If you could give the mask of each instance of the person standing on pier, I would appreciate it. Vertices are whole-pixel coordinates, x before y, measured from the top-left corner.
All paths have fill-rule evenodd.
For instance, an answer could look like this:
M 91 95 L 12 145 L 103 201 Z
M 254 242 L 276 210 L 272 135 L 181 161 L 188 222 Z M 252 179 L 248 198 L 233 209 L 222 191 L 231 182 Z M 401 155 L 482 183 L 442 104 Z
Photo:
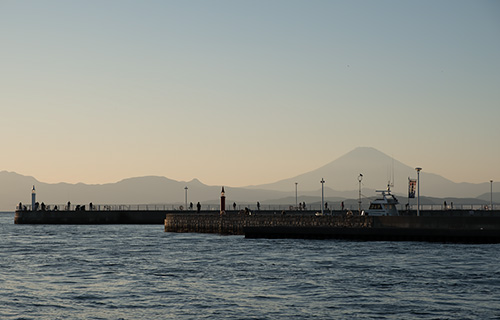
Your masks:
M 201 205 L 199 201 L 197 204 L 197 212 L 200 213 L 201 209 Z

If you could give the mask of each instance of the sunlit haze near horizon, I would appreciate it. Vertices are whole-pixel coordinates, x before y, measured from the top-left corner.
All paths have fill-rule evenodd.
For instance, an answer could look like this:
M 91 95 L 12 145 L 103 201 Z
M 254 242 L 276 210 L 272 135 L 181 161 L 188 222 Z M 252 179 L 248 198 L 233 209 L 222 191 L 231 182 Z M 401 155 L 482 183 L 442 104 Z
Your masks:
M 313 170 L 330 162 L 358 147 L 373 147 L 410 166 L 418 166 L 456 182 L 485 182 L 500 179 L 500 1 L 105 1 L 0 1 L 0 109 L 1 156 L 0 169 L 33 176 L 43 182 L 106 183 L 137 176 L 156 175 L 182 181 L 196 178 L 207 184 L 241 186 L 269 183 Z

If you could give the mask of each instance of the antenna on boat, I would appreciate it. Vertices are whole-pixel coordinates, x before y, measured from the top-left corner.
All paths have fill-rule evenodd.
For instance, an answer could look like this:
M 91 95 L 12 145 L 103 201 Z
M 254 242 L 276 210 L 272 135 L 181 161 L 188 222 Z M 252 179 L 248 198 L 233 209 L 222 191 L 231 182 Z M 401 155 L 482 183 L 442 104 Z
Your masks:
M 395 187 L 394 186 L 395 175 L 394 172 L 394 159 L 392 156 L 392 162 L 390 168 L 388 165 L 387 170 L 387 187 L 385 192 L 391 192 L 391 188 Z M 379 192 L 378 190 L 377 192 Z
M 395 180 L 395 176 L 394 161 L 394 156 L 392 159 L 392 187 L 394 187 Z
M 392 161 L 390 174 L 388 184 L 388 189 L 390 192 L 390 188 L 393 187 L 394 187 L 395 174 L 394 173 L 394 157 L 392 157 Z

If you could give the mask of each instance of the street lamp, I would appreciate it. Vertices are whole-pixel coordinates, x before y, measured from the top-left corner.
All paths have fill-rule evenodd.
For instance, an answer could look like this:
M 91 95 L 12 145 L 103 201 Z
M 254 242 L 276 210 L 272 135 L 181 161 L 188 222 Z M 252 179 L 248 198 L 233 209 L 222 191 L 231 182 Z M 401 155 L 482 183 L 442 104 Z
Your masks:
M 322 196 L 321 209 L 321 213 L 323 216 L 324 212 L 324 184 L 325 182 L 323 178 L 322 179 L 320 182 L 322 185 Z
M 359 192 L 358 207 L 358 211 L 360 215 L 361 213 L 361 182 L 363 178 L 363 175 L 360 173 L 358 177 L 359 187 Z
M 297 192 L 297 188 L 298 182 L 295 182 L 295 196 L 296 204 L 295 208 L 297 211 L 298 205 L 298 201 Z
M 187 199 L 187 194 L 188 188 L 187 186 L 183 189 L 185 189 L 185 209 L 188 210 Z
M 419 174 L 422 169 L 423 168 L 418 167 L 414 169 L 417 171 L 417 216 L 420 216 L 420 197 L 419 180 Z

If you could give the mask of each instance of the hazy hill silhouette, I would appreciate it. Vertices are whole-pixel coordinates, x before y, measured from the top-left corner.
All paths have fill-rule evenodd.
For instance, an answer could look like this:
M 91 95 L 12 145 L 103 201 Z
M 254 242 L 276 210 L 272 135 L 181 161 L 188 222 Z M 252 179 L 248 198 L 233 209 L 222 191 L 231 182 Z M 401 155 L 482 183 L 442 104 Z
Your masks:
M 24 176 L 13 172 L 1 171 L 0 176 L 0 211 L 13 211 L 18 203 L 31 204 L 31 187 L 35 185 L 38 201 L 48 204 L 64 204 L 69 201 L 73 204 L 122 204 L 172 204 L 183 205 L 185 201 L 185 187 L 188 187 L 188 202 L 218 203 L 221 190 L 221 186 L 208 186 L 195 179 L 188 182 L 178 181 L 156 176 L 138 177 L 125 179 L 115 183 L 90 185 L 81 183 L 75 184 L 62 183 L 52 184 L 41 182 L 32 177 Z M 283 192 L 254 189 L 234 188 L 226 186 L 227 203 L 238 202 L 245 202 L 250 203 L 272 199 L 282 198 L 288 194 Z
M 394 183 L 393 192 L 406 197 L 408 177 L 416 178 L 416 173 L 413 167 L 404 164 L 375 149 L 363 147 L 355 149 L 341 157 L 313 171 L 269 184 L 239 188 L 225 186 L 228 205 L 233 202 L 242 203 L 276 203 L 293 205 L 295 201 L 295 182 L 298 182 L 298 197 L 306 202 L 319 201 L 321 194 L 321 178 L 325 179 L 325 197 L 331 201 L 339 201 L 343 199 L 358 199 L 358 174 L 363 173 L 362 192 L 365 197 L 375 196 L 375 190 L 385 188 L 394 171 Z M 222 186 L 208 186 L 196 179 L 186 182 L 155 176 L 128 178 L 115 183 L 89 185 L 81 183 L 75 184 L 62 183 L 52 184 L 41 182 L 32 177 L 21 175 L 13 172 L 1 171 L 0 176 L 0 211 L 12 211 L 19 202 L 30 204 L 32 185 L 36 186 L 38 200 L 47 204 L 64 204 L 70 201 L 74 204 L 87 204 L 91 202 L 97 204 L 185 204 L 185 187 L 188 186 L 188 202 L 197 202 L 217 204 Z M 427 199 L 436 198 L 481 198 L 482 202 L 489 202 L 490 183 L 475 184 L 469 183 L 455 183 L 436 174 L 426 172 L 424 168 L 420 175 L 421 196 L 427 196 Z M 500 202 L 500 193 L 496 192 L 494 196 L 494 202 Z M 432 201 L 440 204 L 440 199 Z M 492 187 L 497 190 L 498 183 Z

